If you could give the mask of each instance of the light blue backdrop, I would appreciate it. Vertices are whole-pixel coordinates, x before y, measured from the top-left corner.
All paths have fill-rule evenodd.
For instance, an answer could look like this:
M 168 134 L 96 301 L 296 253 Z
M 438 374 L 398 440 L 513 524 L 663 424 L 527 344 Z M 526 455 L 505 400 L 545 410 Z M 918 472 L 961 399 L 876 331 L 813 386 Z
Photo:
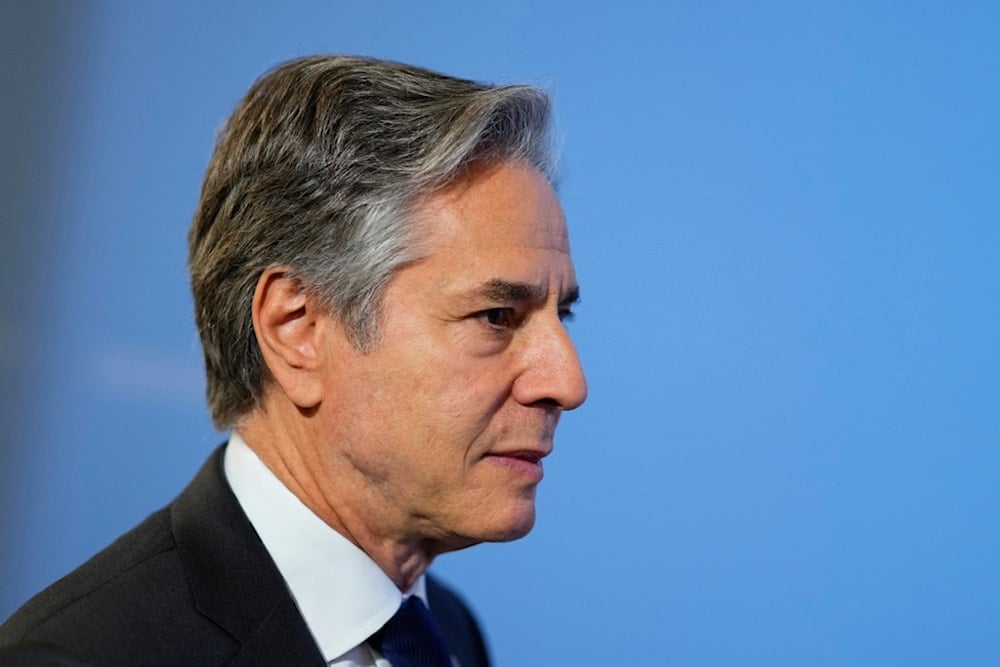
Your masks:
M 175 495 L 218 441 L 202 405 L 201 361 L 187 289 L 184 239 L 215 130 L 254 78 L 281 60 L 310 52 L 349 52 L 392 58 L 492 82 L 534 81 L 552 89 L 564 148 L 562 192 L 584 299 L 572 328 L 589 375 L 590 401 L 564 419 L 541 491 L 537 530 L 519 543 L 479 547 L 440 558 L 434 568 L 464 591 L 485 620 L 499 665 L 1000 665 L 1000 427 L 998 275 L 1000 224 L 1000 5 L 992 2 L 716 2 L 594 3 L 493 2 L 87 3 L 16 3 L 5 10 L 6 141 L 2 304 L 3 447 L 0 617 Z

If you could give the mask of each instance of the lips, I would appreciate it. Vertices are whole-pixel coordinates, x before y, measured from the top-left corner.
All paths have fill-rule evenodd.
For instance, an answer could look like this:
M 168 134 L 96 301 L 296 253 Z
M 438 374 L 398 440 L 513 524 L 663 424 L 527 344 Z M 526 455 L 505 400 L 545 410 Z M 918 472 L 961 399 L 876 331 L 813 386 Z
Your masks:
M 541 460 L 551 452 L 548 451 L 526 449 L 490 453 L 487 458 L 509 471 L 526 478 L 533 483 L 539 483 L 543 476 L 543 472 Z
M 537 463 L 543 459 L 547 455 L 543 452 L 513 452 L 506 455 L 516 459 L 520 459 L 523 461 L 530 461 L 533 463 Z
M 538 463 L 551 452 L 546 451 L 531 450 L 513 450 L 515 451 L 497 452 L 491 452 L 491 456 L 516 459 L 533 463 Z

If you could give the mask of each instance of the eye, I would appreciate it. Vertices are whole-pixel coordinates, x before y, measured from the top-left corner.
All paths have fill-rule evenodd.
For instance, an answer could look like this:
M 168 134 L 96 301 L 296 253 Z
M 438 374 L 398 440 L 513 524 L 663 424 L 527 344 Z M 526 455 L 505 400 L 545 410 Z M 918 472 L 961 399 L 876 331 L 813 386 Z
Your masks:
M 488 324 L 493 327 L 498 328 L 508 328 L 514 325 L 513 311 L 509 308 L 493 308 L 479 312 L 478 316 Z
M 565 309 L 559 311 L 559 317 L 560 321 L 565 322 L 572 322 L 575 318 L 575 313 L 570 309 Z

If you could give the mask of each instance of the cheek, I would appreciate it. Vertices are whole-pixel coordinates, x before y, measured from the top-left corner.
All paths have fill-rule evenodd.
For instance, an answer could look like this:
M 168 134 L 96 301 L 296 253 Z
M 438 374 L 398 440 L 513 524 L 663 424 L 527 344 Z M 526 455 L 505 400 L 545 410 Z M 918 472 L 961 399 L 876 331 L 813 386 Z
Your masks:
M 407 450 L 405 456 L 418 464 L 423 460 L 433 460 L 441 472 L 464 466 L 469 459 L 489 448 L 499 432 L 500 416 L 508 394 L 493 384 L 482 382 L 482 376 L 474 373 L 452 372 L 440 367 L 425 375 L 422 382 L 408 386 L 406 391 L 399 396 L 396 408 L 387 413 L 385 403 L 380 409 L 384 414 L 382 422 L 391 432 L 399 451 Z
M 451 360 L 446 364 L 428 372 L 428 387 L 433 386 L 433 393 L 442 412 L 454 421 L 464 421 L 472 423 L 491 419 L 510 398 L 512 383 L 508 381 L 502 365 L 494 361 L 465 357 Z
M 498 412 L 510 398 L 512 382 L 509 364 L 502 354 L 485 357 L 470 353 L 468 342 L 460 335 L 466 330 L 461 326 L 433 332 L 413 325 L 419 318 L 407 319 L 407 327 L 396 326 L 382 348 L 376 350 L 365 359 L 367 373 L 350 386 L 369 388 L 366 401 L 369 415 L 379 415 L 378 424 L 374 427 L 385 433 L 391 429 L 393 440 L 403 440 L 408 447 L 422 448 L 430 457 L 473 447 L 475 439 L 490 431 Z M 400 322 L 387 322 L 387 328 Z

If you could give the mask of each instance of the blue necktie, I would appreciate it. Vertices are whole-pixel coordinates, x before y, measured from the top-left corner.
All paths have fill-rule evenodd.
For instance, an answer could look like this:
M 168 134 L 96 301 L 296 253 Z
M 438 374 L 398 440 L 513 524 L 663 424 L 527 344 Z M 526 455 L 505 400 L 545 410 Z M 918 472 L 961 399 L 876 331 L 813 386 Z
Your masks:
M 393 667 L 452 667 L 450 655 L 440 630 L 422 601 L 416 595 L 406 599 L 391 619 L 369 639 L 371 645 L 388 660 Z

